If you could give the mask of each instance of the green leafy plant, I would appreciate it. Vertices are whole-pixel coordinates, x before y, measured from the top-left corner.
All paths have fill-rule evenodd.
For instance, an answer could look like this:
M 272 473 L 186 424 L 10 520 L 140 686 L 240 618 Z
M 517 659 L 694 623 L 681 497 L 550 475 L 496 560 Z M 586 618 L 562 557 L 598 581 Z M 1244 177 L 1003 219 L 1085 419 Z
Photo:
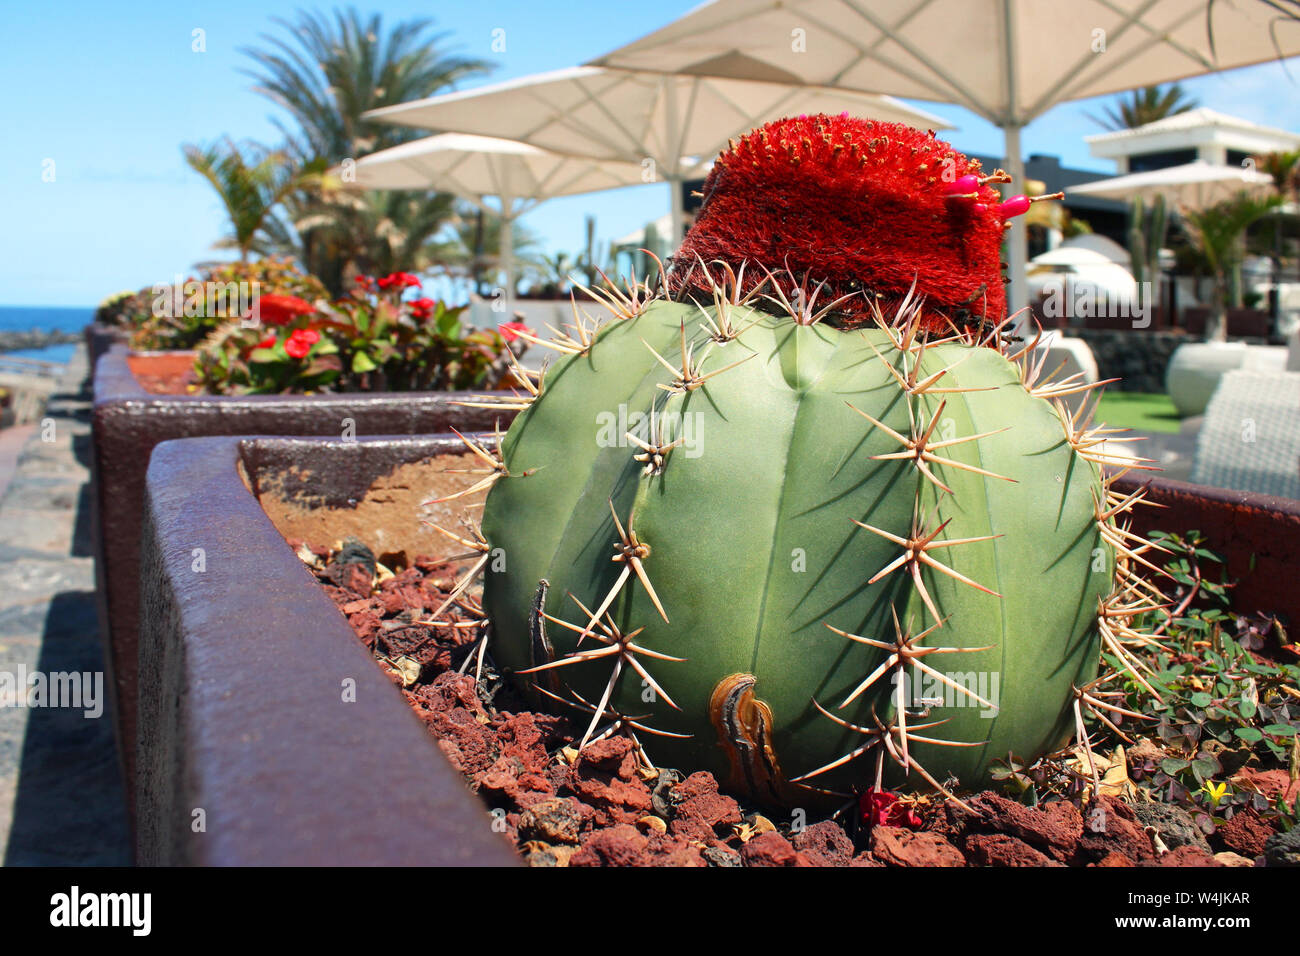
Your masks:
M 316 159 L 298 165 L 284 150 L 272 150 L 250 142 L 241 146 L 228 139 L 220 143 L 206 146 L 188 145 L 183 148 L 187 164 L 209 182 L 218 193 L 231 224 L 232 235 L 221 244 L 237 249 L 241 262 L 247 262 L 251 252 L 268 250 L 267 236 L 280 230 L 273 221 L 282 203 L 295 192 L 318 188 L 328 183 L 325 161 Z
M 402 272 L 376 280 L 360 276 L 355 290 L 339 302 L 300 303 L 292 319 L 272 327 L 244 328 L 238 323 L 227 323 L 210 336 L 200 349 L 195 364 L 200 384 L 212 393 L 253 394 L 326 391 L 418 391 L 506 388 L 514 379 L 517 359 L 526 345 L 510 323 L 497 330 L 472 329 L 464 319 L 465 309 L 429 299 L 403 299 L 403 290 L 420 285 L 418 278 Z
M 458 55 L 450 44 L 450 33 L 432 32 L 433 20 L 416 18 L 386 25 L 382 17 L 349 8 L 327 12 L 300 11 L 291 19 L 273 18 L 277 32 L 258 36 L 258 45 L 239 50 L 251 60 L 255 89 L 284 113 L 275 120 L 297 165 L 320 161 L 332 166 L 420 137 L 421 131 L 362 118 L 367 111 L 425 98 L 492 70 L 491 61 Z M 422 270 L 433 264 L 436 235 L 455 219 L 455 204 L 452 195 L 433 191 L 369 191 L 358 194 L 340 190 L 292 190 L 284 201 L 285 222 L 269 236 L 278 252 L 293 254 L 339 298 L 355 274 Z
M 1109 130 L 1134 129 L 1168 117 L 1190 111 L 1199 105 L 1195 99 L 1188 96 L 1179 83 L 1173 83 L 1166 86 L 1152 85 L 1130 91 L 1126 99 L 1122 97 L 1112 106 L 1106 107 L 1102 118 L 1090 117 L 1095 122 Z
M 98 324 L 121 328 L 131 328 L 143 322 L 149 317 L 152 298 L 151 290 L 145 289 L 135 292 L 128 290 L 120 292 L 105 298 L 96 309 L 94 320 Z
M 265 296 L 290 296 L 312 303 L 328 298 L 326 290 L 318 280 L 300 270 L 293 259 L 267 257 L 256 261 L 215 264 L 203 271 L 200 276 L 188 279 L 179 288 L 163 285 L 141 291 L 133 301 L 131 317 L 135 324 L 130 345 L 137 350 L 193 349 L 218 331 L 251 315 L 254 304 Z M 134 311 L 142 298 L 146 304 L 143 311 Z
M 1152 532 L 1152 540 L 1171 553 L 1163 566 L 1178 588 L 1171 609 L 1152 613 L 1151 633 L 1162 639 L 1139 654 L 1145 681 L 1125 681 L 1125 707 L 1145 715 L 1150 722 L 1128 726 L 1129 732 L 1149 734 L 1153 744 L 1128 768 L 1131 779 L 1158 800 L 1186 806 L 1208 833 L 1245 806 L 1269 816 L 1287 815 L 1261 794 L 1237 787 L 1230 778 L 1242 769 L 1296 768 L 1300 724 L 1300 667 L 1259 653 L 1267 648 L 1273 655 L 1288 655 L 1286 634 L 1276 617 L 1235 615 L 1230 608 L 1230 583 L 1206 569 L 1223 562 L 1195 529 L 1181 534 Z M 1099 743 L 1100 750 L 1119 739 Z
M 1280 195 L 1252 196 L 1243 192 L 1235 197 L 1204 209 L 1182 211 L 1182 219 L 1185 230 L 1194 247 L 1202 254 L 1213 272 L 1214 286 L 1211 314 L 1207 322 L 1206 341 L 1223 341 L 1227 332 L 1227 312 L 1231 295 L 1232 274 L 1238 269 L 1245 254 L 1244 236 L 1248 227 L 1285 202 Z

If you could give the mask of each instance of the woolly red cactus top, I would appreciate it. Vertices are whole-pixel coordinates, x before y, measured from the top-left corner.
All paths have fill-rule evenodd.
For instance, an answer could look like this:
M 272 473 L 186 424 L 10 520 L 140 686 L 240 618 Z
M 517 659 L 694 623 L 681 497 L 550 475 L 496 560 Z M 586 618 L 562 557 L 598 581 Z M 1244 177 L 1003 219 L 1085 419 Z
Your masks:
M 676 292 L 689 285 L 707 292 L 710 282 L 700 274 L 700 264 L 720 260 L 736 269 L 746 261 L 745 292 L 763 278 L 763 269 L 789 271 L 798 280 L 827 284 L 817 298 L 822 305 L 848 293 L 863 292 L 836 308 L 845 316 L 836 324 L 852 327 L 864 321 L 870 295 L 884 308 L 900 302 L 914 282 L 930 316 L 947 326 L 945 318 L 964 326 L 981 318 L 995 324 L 1004 318 L 1006 303 L 1000 256 L 1004 218 L 1015 211 L 1001 208 L 999 192 L 982 180 L 980 165 L 928 133 L 900 124 L 821 114 L 778 120 L 753 131 L 721 153 L 704 185 L 702 207 L 675 260 L 672 281 Z

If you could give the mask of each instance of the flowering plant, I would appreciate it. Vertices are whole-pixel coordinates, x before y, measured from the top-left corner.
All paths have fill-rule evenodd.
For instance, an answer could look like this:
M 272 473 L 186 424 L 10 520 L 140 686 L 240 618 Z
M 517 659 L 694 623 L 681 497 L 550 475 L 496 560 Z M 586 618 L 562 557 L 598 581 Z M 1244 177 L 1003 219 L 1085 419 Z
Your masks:
M 255 262 L 221 264 L 176 284 L 159 284 L 144 289 L 124 302 L 132 308 L 127 317 L 134 328 L 130 346 L 139 350 L 189 349 L 197 346 L 232 322 L 261 325 L 286 325 L 294 318 L 314 311 L 313 303 L 329 298 L 326 288 L 314 277 L 300 271 L 293 259 L 269 257 Z
M 520 323 L 509 323 L 498 330 L 475 329 L 464 322 L 464 309 L 425 297 L 404 301 L 404 290 L 421 287 L 418 278 L 404 272 L 382 277 L 357 276 L 353 290 L 339 301 L 310 303 L 291 296 L 263 296 L 261 308 L 262 328 L 245 330 L 231 325 L 212 337 L 200 350 L 196 365 L 201 385 L 215 393 L 275 393 L 289 391 L 410 391 L 490 389 L 508 386 L 513 379 L 510 366 L 528 345 L 517 333 L 532 331 Z

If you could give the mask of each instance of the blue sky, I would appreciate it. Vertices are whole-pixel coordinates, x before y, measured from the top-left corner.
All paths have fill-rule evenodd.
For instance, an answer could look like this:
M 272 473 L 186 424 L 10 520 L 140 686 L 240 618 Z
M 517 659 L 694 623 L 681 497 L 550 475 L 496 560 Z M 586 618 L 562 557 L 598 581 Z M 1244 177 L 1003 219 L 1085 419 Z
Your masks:
M 271 20 L 317 4 L 268 0 L 133 0 L 129 4 L 96 0 L 47 0 L 41 3 L 6 3 L 0 16 L 0 124 L 6 144 L 0 152 L 0 305 L 92 305 L 109 294 L 187 273 L 195 262 L 223 256 L 211 246 L 226 230 L 217 196 L 182 162 L 181 143 L 209 142 L 225 135 L 274 143 L 273 104 L 253 92 L 239 47 L 258 44 L 258 34 L 280 31 Z M 661 0 L 653 4 L 615 0 L 478 0 L 389 0 L 358 9 L 381 12 L 388 23 L 429 16 L 459 44 L 460 52 L 496 61 L 493 81 L 574 65 L 651 31 L 693 8 L 696 0 Z M 667 211 L 667 186 L 652 185 L 546 202 L 523 219 L 526 226 L 541 235 L 550 251 L 578 251 L 584 243 L 583 216 L 593 212 L 602 240 L 626 234 Z M 1278 63 L 1192 80 L 1183 85 L 1207 106 L 1272 126 L 1300 130 L 1300 94 Z M 1101 111 L 1097 100 L 1059 106 L 1027 127 L 1024 153 L 1057 153 L 1066 165 L 1110 171 L 1111 164 L 1091 158 L 1081 137 L 1099 129 L 1083 115 Z M 946 135 L 963 151 L 1000 155 L 1001 132 L 961 108 L 917 102 L 959 128 Z M 506 29 L 506 53 L 491 52 L 496 28 Z M 195 27 L 206 33 L 206 53 L 190 50 Z M 52 159 L 54 181 L 42 180 Z

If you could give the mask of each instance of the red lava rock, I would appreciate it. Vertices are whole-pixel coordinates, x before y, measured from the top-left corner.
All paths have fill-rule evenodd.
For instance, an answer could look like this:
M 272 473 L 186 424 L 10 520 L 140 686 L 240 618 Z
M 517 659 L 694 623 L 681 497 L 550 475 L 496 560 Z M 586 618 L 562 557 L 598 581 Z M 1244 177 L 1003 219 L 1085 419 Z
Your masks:
M 1083 820 L 1078 810 L 1069 802 L 1057 801 L 1037 807 L 1025 806 L 986 790 L 968 803 L 983 815 L 980 819 L 967 821 L 967 829 L 988 830 L 1008 834 L 1048 854 L 1055 860 L 1064 861 L 1072 856 L 1083 830 Z
M 595 767 L 614 774 L 622 780 L 631 780 L 635 775 L 636 759 L 632 743 L 628 738 L 615 736 L 588 745 L 581 753 L 581 766 L 586 767 Z
M 568 787 L 597 810 L 598 825 L 615 824 L 631 824 L 653 810 L 650 789 L 636 776 L 628 780 L 597 768 L 584 759 L 568 776 Z M 628 759 L 636 760 L 630 750 L 619 759 L 619 770 L 623 770 Z M 613 751 L 605 752 L 604 763 L 610 763 Z M 630 745 L 626 738 L 616 738 Z
M 646 852 L 650 840 L 631 825 L 616 825 L 592 833 L 583 840 L 581 849 L 570 858 L 568 865 L 574 867 L 597 866 L 628 866 L 647 865 L 650 861 Z
M 745 866 L 752 867 L 796 867 L 814 865 L 807 857 L 797 851 L 786 838 L 776 831 L 771 830 L 754 837 L 741 847 L 740 855 Z
M 1086 827 L 1078 843 L 1080 853 L 1085 859 L 1100 860 L 1113 851 L 1121 853 L 1130 859 L 1138 862 L 1154 858 L 1154 848 L 1150 838 L 1135 821 L 1132 810 L 1121 801 L 1103 795 L 1098 803 L 1105 812 L 1105 829 L 1101 832 L 1093 832 Z
M 1287 770 L 1281 769 L 1262 771 L 1250 769 L 1242 769 L 1230 779 L 1240 789 L 1260 793 L 1273 802 L 1280 794 L 1285 794 L 1285 799 L 1290 805 L 1300 794 L 1300 780 L 1291 781 Z
M 501 756 L 478 778 L 479 789 L 493 791 L 500 791 L 511 797 L 517 797 L 519 791 L 518 774 L 523 770 L 522 765 L 517 759 Z
M 1223 865 L 1203 849 L 1190 844 L 1181 846 L 1154 859 L 1141 861 L 1140 866 L 1178 867 L 1218 867 Z
M 380 604 L 386 614 L 397 614 L 413 606 L 405 600 L 401 594 L 391 590 L 387 590 L 380 595 Z
M 1274 830 L 1252 809 L 1238 810 L 1231 819 L 1217 827 L 1216 836 L 1226 848 L 1241 855 L 1252 859 L 1263 854 L 1266 841 L 1274 834 Z
M 458 708 L 466 709 L 476 716 L 480 716 L 486 721 L 488 716 L 477 693 L 473 675 L 461 675 L 449 672 L 437 676 L 431 683 L 418 686 L 410 695 L 423 703 L 430 709 L 447 711 Z
M 491 725 L 499 736 L 503 754 L 507 754 L 519 760 L 525 773 L 544 775 L 550 763 L 548 745 L 555 735 L 556 720 L 531 713 L 508 714 Z M 544 786 L 550 789 L 555 788 L 546 780 Z
M 650 865 L 662 867 L 705 867 L 709 865 L 699 848 L 684 840 L 676 839 L 664 834 L 651 834 L 648 839 L 647 850 L 650 857 Z
M 548 844 L 578 844 L 583 818 L 577 801 L 570 798 L 553 798 L 539 801 L 520 814 L 518 828 L 521 840 L 538 840 Z
M 349 623 L 360 640 L 368 647 L 373 647 L 375 642 L 375 636 L 382 623 L 382 619 L 379 614 L 369 610 L 363 610 L 352 614 L 349 618 Z M 369 606 L 369 602 L 356 602 L 361 603 Z
M 887 865 L 903 867 L 958 867 L 965 866 L 965 859 L 957 848 L 936 833 L 923 831 L 917 832 L 901 828 L 876 826 L 871 833 L 871 855 Z
M 983 866 L 1014 867 L 1039 866 L 1062 866 L 1062 863 L 1052 860 L 1022 840 L 1007 834 L 973 834 L 968 837 L 965 844 L 968 858 L 971 863 Z
M 359 640 L 378 657 L 411 657 L 421 665 L 420 677 L 402 693 L 453 764 L 491 805 L 505 811 L 505 831 L 531 866 L 964 866 L 963 846 L 972 865 L 1058 865 L 1062 862 L 1102 866 L 1159 865 L 1211 865 L 1204 853 L 1177 853 L 1155 859 L 1152 844 L 1123 802 L 1103 798 L 1105 832 L 1091 833 L 1074 806 L 1065 800 L 1030 808 L 991 792 L 970 799 L 979 815 L 948 804 L 921 804 L 926 829 L 919 832 L 882 823 L 871 832 L 871 850 L 859 852 L 837 822 L 820 821 L 791 836 L 768 830 L 738 847 L 732 830 L 751 809 L 721 791 L 713 775 L 699 771 L 672 785 L 670 776 L 648 781 L 641 774 L 633 744 L 627 737 L 613 736 L 585 747 L 573 766 L 553 756 L 562 748 L 574 745 L 586 721 L 531 711 L 490 669 L 483 685 L 450 669 L 479 636 L 474 628 L 433 627 L 418 623 L 443 602 L 454 583 L 454 569 L 436 558 L 422 557 L 376 586 L 363 565 L 332 562 L 328 550 L 317 550 L 324 562 L 314 570 L 321 586 L 348 619 Z M 1219 843 L 1254 858 L 1273 831 L 1247 810 L 1220 829 Z M 1235 785 L 1274 794 L 1288 787 L 1285 771 L 1243 773 Z M 454 607 L 443 614 L 450 621 L 464 619 Z M 401 560 L 383 559 L 385 566 L 400 566 Z
M 795 849 L 809 858 L 816 866 L 848 866 L 854 857 L 854 847 L 852 842 L 838 824 L 830 820 L 806 826 L 792 836 L 791 841 Z
M 675 815 L 668 825 L 671 834 L 689 840 L 695 840 L 710 845 L 717 841 L 717 827 L 741 823 L 742 817 L 738 803 L 733 799 L 719 793 L 716 781 L 710 773 L 696 772 L 672 789 L 672 799 L 677 802 Z
M 366 567 L 359 563 L 335 564 L 328 565 L 325 572 L 326 576 L 338 587 L 351 593 L 354 598 L 367 598 L 371 595 L 373 579 L 372 575 Z

